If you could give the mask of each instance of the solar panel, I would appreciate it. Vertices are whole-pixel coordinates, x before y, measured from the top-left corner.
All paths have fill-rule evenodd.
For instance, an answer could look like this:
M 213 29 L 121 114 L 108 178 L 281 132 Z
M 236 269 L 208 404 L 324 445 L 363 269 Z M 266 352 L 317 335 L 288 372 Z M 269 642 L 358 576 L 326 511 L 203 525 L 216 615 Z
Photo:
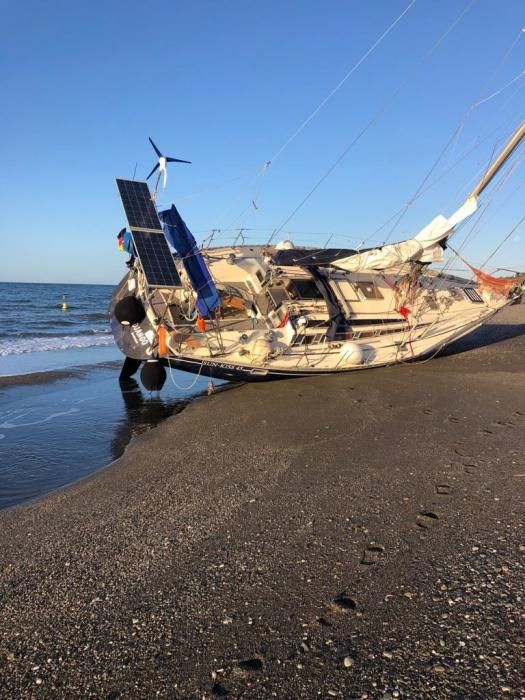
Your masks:
M 181 281 L 175 265 L 174 261 L 163 232 L 152 232 L 140 230 L 132 230 L 132 235 L 137 253 L 147 282 L 150 287 L 162 287 L 181 286 Z
M 162 227 L 158 217 L 156 209 L 146 182 L 137 181 L 131 180 L 117 179 L 116 182 L 128 222 L 129 228 L 150 231 L 162 231 Z

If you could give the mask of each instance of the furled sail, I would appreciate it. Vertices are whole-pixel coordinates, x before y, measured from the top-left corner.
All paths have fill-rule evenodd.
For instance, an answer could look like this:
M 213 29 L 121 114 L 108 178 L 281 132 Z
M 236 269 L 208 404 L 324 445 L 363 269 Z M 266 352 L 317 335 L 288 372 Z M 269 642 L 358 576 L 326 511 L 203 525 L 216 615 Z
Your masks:
M 413 238 L 397 243 L 374 248 L 335 260 L 332 264 L 335 267 L 349 271 L 384 270 L 397 268 L 408 262 L 433 263 L 443 259 L 444 242 L 457 224 L 474 213 L 477 208 L 477 198 L 469 197 L 463 205 L 449 218 L 439 215 L 425 227 Z
M 159 212 L 159 216 L 167 239 L 180 256 L 190 283 L 197 296 L 196 303 L 197 309 L 202 317 L 208 317 L 220 304 L 219 295 L 200 251 L 194 238 L 174 205 L 170 209 Z
M 478 198 L 488 186 L 507 161 L 525 139 L 525 121 L 516 130 L 482 178 L 461 207 L 449 218 L 439 215 L 414 237 L 396 244 L 381 246 L 335 260 L 331 265 L 349 271 L 354 271 L 394 270 L 409 262 L 431 263 L 440 261 L 443 257 L 444 243 L 457 224 L 470 216 L 478 209 Z

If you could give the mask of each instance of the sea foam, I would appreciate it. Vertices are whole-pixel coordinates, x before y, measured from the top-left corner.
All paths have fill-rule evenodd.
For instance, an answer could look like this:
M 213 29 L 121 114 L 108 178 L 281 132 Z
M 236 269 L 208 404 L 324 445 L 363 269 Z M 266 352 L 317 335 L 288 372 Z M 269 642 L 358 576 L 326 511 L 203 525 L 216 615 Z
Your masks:
M 99 333 L 87 335 L 35 337 L 17 338 L 12 338 L 0 341 L 0 357 L 29 353 L 65 350 L 77 348 L 84 348 L 106 346 L 110 346 L 114 344 L 114 340 L 112 335 L 108 333 Z

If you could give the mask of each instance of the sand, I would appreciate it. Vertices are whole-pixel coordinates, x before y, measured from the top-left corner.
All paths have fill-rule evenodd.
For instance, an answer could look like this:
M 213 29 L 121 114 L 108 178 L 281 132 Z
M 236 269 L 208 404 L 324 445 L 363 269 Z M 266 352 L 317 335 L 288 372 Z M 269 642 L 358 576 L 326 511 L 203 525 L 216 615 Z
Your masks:
M 101 473 L 26 507 L 0 513 L 0 698 L 169 698 L 501 698 L 519 698 L 524 692 L 519 671 L 523 649 L 525 430 L 525 305 L 507 308 L 485 328 L 430 362 L 328 377 L 244 386 L 201 399 L 130 445 L 123 457 Z

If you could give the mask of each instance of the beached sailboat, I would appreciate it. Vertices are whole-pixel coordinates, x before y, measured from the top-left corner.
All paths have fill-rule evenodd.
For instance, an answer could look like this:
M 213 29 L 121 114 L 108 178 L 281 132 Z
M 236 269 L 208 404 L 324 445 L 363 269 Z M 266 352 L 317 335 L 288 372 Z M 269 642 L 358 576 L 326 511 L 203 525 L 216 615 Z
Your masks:
M 520 125 L 461 207 L 450 216 L 438 215 L 412 238 L 390 245 L 363 250 L 295 247 L 291 241 L 270 244 L 199 248 L 175 206 L 157 213 L 154 196 L 146 182 L 118 179 L 117 184 L 127 218 L 129 231 L 122 229 L 118 245 L 130 253 L 129 270 L 114 293 L 110 310 L 111 327 L 117 343 L 127 359 L 120 377 L 131 377 L 144 362 L 141 377 L 146 388 L 160 388 L 166 377 L 166 366 L 214 378 L 247 381 L 258 381 L 346 372 L 408 362 L 434 353 L 483 324 L 520 294 L 521 278 L 496 278 L 473 268 L 474 282 L 437 272 L 431 265 L 439 262 L 456 227 L 477 210 L 479 198 L 525 138 L 525 123 Z M 159 156 L 159 179 L 169 161 L 156 149 Z

